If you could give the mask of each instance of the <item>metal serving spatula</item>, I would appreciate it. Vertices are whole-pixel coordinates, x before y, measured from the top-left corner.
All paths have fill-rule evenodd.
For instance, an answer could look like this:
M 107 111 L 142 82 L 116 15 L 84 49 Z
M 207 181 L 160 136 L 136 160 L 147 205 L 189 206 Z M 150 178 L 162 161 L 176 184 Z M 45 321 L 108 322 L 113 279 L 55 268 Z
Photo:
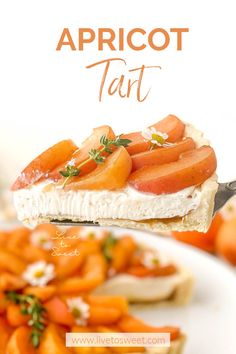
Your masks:
M 217 211 L 221 209 L 232 196 L 236 195 L 236 180 L 233 181 L 225 183 L 219 183 L 218 191 L 217 192 L 215 196 L 214 208 L 213 215 L 214 216 Z M 63 221 L 56 220 L 52 220 L 51 223 L 54 224 L 64 226 L 100 226 L 99 223 L 90 221 L 78 221 L 74 222 L 69 220 L 61 220 Z

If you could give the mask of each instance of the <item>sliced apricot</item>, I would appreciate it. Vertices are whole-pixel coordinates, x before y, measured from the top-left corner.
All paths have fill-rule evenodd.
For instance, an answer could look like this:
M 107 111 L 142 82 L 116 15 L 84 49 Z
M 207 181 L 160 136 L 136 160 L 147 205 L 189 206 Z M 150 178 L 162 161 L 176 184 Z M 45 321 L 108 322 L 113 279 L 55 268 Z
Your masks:
M 20 175 L 14 183 L 11 188 L 13 191 L 27 187 L 29 185 L 33 184 L 38 181 L 46 174 L 59 165 L 63 162 L 68 160 L 70 157 L 78 148 L 73 142 L 72 140 L 63 140 L 54 145 L 45 151 L 37 157 L 22 171 Z
M 0 352 L 1 354 L 5 354 L 6 352 L 6 347 L 9 339 L 13 331 L 14 330 L 10 327 L 5 318 L 1 317 L 0 318 Z
M 24 288 L 23 293 L 29 295 L 33 295 L 37 297 L 40 301 L 46 301 L 50 299 L 51 297 L 55 295 L 56 291 L 56 286 L 52 285 L 47 285 L 43 287 L 35 286 L 29 286 Z
M 1 292 L 0 293 L 0 315 L 4 314 L 4 313 L 6 310 L 8 303 L 8 301 L 7 301 L 5 293 Z
M 125 315 L 127 316 L 122 317 L 120 321 L 118 322 L 118 326 L 122 332 L 133 332 L 140 333 L 138 332 L 147 333 L 170 333 L 171 340 L 174 340 L 178 338 L 180 334 L 180 329 L 177 327 L 171 327 L 167 326 L 163 327 L 157 327 L 145 324 L 144 322 L 129 315 Z
M 168 115 L 168 116 L 155 124 L 152 125 L 157 131 L 168 134 L 167 142 L 175 142 L 181 139 L 183 136 L 185 128 L 185 125 L 180 119 L 173 115 Z M 150 149 L 151 145 L 150 141 L 145 140 L 145 139 L 140 132 L 134 132 L 132 133 L 122 135 L 122 139 L 123 138 L 131 140 L 131 142 L 127 148 L 126 148 L 130 155 L 137 154 L 146 151 Z
M 216 252 L 223 258 L 229 262 L 233 265 L 236 266 L 236 217 L 231 218 L 233 219 L 225 220 L 219 229 L 216 235 Z
M 30 231 L 28 228 L 21 226 L 10 231 L 8 237 L 7 243 L 7 247 L 12 250 L 17 247 L 23 247 L 21 246 L 29 241 Z
M 44 304 L 45 309 L 46 307 L 47 312 L 47 316 L 50 321 L 54 323 L 62 325 L 71 326 L 75 324 L 73 316 L 69 311 L 68 307 L 65 302 L 61 299 L 59 297 L 55 296 Z
M 65 188 L 67 190 L 78 190 L 82 189 L 97 190 L 105 189 L 110 190 L 118 189 L 124 186 L 131 171 L 132 164 L 130 156 L 126 150 L 122 145 L 115 151 L 106 159 L 104 163 L 100 164 L 96 169 L 89 174 L 85 176 L 81 177 L 75 177 L 72 182 L 68 184 Z
M 137 247 L 132 237 L 130 236 L 124 236 L 118 240 L 111 251 L 112 259 L 110 264 L 110 268 L 114 270 L 115 270 L 116 273 L 123 272 L 127 266 L 135 251 Z
M 5 249 L 1 249 L 0 252 L 0 265 L 1 269 L 3 269 L 17 275 L 21 275 L 25 269 L 26 267 L 26 263 L 21 259 L 7 250 Z
M 108 325 L 116 323 L 121 317 L 122 313 L 119 309 L 110 307 L 94 306 L 90 306 L 90 314 L 88 320 L 88 324 L 93 326 L 100 325 Z
M 20 326 L 13 332 L 8 342 L 6 349 L 6 353 L 9 354 L 36 354 L 36 351 L 31 343 L 30 339 L 31 333 L 31 329 L 28 327 L 24 326 Z
M 59 282 L 57 288 L 59 294 L 75 294 L 83 292 L 87 292 L 92 290 L 102 283 L 103 283 L 106 277 L 107 269 L 107 265 L 103 255 L 98 253 L 99 254 L 92 254 L 88 256 L 84 265 L 81 271 L 81 276 L 77 276 L 69 278 Z
M 142 277 L 153 276 L 151 277 L 159 276 L 157 277 L 164 276 L 168 276 L 176 273 L 177 270 L 175 266 L 173 265 L 159 266 L 158 268 L 158 266 L 154 268 L 147 268 L 142 265 L 135 265 L 137 266 L 132 266 L 127 269 L 126 273 L 138 277 Z
M 199 148 L 188 152 L 183 153 L 178 161 L 162 165 L 146 166 L 136 171 L 131 174 L 128 181 L 131 186 L 142 192 L 147 192 L 157 194 L 163 194 L 174 193 L 190 186 L 201 184 L 213 174 L 216 169 L 217 164 L 214 150 L 209 146 L 203 146 Z
M 74 152 L 70 160 L 73 159 L 74 164 L 75 168 L 89 158 L 89 151 L 93 149 L 99 149 L 102 147 L 100 142 L 101 136 L 105 136 L 110 139 L 115 140 L 115 134 L 110 126 L 105 125 L 93 129 L 93 133 L 83 142 L 81 148 Z M 60 171 L 65 170 L 66 166 L 69 160 L 67 162 L 62 164 L 55 169 L 49 173 L 48 178 L 53 179 L 55 182 L 62 178 Z M 96 164 L 94 160 L 90 160 L 90 161 L 80 168 L 80 176 L 82 175 L 87 174 L 96 168 Z M 102 155 L 107 156 L 107 152 L 103 152 Z
M 127 314 L 128 310 L 128 305 L 127 301 L 124 297 L 120 296 L 98 295 L 89 295 L 86 297 L 86 301 L 89 305 L 93 306 L 106 307 L 110 308 L 108 307 L 116 308 L 120 310 L 122 314 Z
M 78 254 L 80 255 L 70 256 L 71 257 L 65 256 L 60 256 L 57 262 L 56 269 L 56 271 L 57 279 L 62 279 L 68 277 L 72 275 L 80 269 L 85 258 L 83 254 Z
M 195 143 L 192 138 L 186 138 L 175 143 L 171 146 L 165 147 L 158 147 L 155 149 L 147 151 L 137 154 L 131 156 L 132 160 L 132 171 L 138 170 L 144 166 L 155 165 L 160 165 L 172 162 L 178 160 L 180 155 L 184 152 L 189 150 L 193 150 L 195 147 Z
M 7 320 L 9 324 L 13 327 L 18 327 L 23 325 L 27 325 L 27 324 L 30 319 L 30 317 L 31 316 L 22 314 L 20 307 L 21 306 L 11 303 L 9 303 L 7 308 L 6 315 Z
M 199 248 L 208 252 L 214 252 L 215 250 L 215 244 L 218 231 L 223 223 L 223 218 L 220 213 L 217 213 L 213 219 L 211 225 L 209 229 L 206 233 L 201 232 L 193 231 L 172 232 L 172 236 L 179 241 L 189 244 L 195 247 Z
M 9 236 L 9 233 L 5 231 L 0 231 L 0 247 L 6 247 Z
M 17 276 L 8 272 L 1 272 L 0 275 L 0 291 L 17 290 L 23 289 L 26 284 L 26 282 L 19 276 Z
M 41 338 L 40 345 L 38 349 L 37 354 L 69 354 L 73 353 L 72 349 L 65 346 L 65 333 L 64 329 L 52 323 L 47 326 L 47 327 L 43 333 L 42 337 Z M 27 353 L 28 354 L 26 351 L 25 354 Z

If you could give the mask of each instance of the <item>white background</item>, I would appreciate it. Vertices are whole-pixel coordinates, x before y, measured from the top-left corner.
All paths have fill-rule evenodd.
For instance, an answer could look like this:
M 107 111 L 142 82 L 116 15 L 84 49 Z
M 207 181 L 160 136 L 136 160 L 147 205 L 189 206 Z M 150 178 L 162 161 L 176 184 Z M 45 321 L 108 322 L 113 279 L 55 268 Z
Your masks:
M 202 129 L 217 151 L 220 179 L 225 180 L 236 177 L 235 154 L 236 147 L 235 106 L 236 59 L 235 48 L 235 14 L 233 1 L 136 1 L 25 1 L 14 1 L 8 0 L 0 4 L 1 55 L 0 78 L 1 91 L 0 114 L 1 123 L 0 134 L 0 173 L 12 181 L 21 168 L 44 149 L 61 139 L 72 138 L 78 143 L 91 132 L 92 127 L 106 123 L 112 125 L 117 133 L 140 129 L 155 122 L 166 115 L 172 113 Z M 124 27 L 126 31 L 138 26 L 148 31 L 156 27 L 162 27 L 168 30 L 172 27 L 189 27 L 190 32 L 183 35 L 183 51 L 175 51 L 176 42 L 172 34 L 170 46 L 160 53 L 148 48 L 138 53 L 127 48 L 124 52 L 97 51 L 97 42 L 86 47 L 84 52 L 64 50 L 60 52 L 55 51 L 63 27 L 70 27 L 76 43 L 78 27 L 110 27 L 114 29 Z M 102 72 L 100 68 L 85 69 L 85 66 L 99 60 L 117 56 L 127 60 L 128 69 L 142 64 L 162 66 L 162 71 L 152 71 L 146 78 L 146 87 L 152 86 L 151 92 L 145 103 L 138 103 L 134 97 L 127 99 L 105 96 L 102 102 L 98 102 L 98 90 Z M 117 67 L 113 74 L 127 72 Z

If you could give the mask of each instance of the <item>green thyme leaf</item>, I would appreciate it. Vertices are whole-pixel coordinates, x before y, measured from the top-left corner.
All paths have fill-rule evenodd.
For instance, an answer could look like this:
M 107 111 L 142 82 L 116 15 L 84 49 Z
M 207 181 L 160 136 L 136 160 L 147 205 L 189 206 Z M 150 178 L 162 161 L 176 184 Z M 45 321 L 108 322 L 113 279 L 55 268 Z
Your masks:
M 6 298 L 10 301 L 16 304 L 19 304 L 20 306 L 21 313 L 24 315 L 30 315 L 31 317 L 29 321 L 28 320 L 28 325 L 32 327 L 31 340 L 32 343 L 35 348 L 39 347 L 40 342 L 40 338 L 45 328 L 44 319 L 44 314 L 46 310 L 43 306 L 38 298 L 33 295 L 29 295 L 19 294 L 17 292 L 13 291 L 10 291 L 6 292 Z
M 117 146 L 121 146 L 128 147 L 128 146 L 132 141 L 129 139 L 122 139 L 121 136 L 123 135 L 118 135 L 120 136 L 117 136 L 113 143 L 113 145 Z
M 95 149 L 91 149 L 89 152 L 89 155 L 91 158 L 92 159 L 98 164 L 100 164 L 104 162 L 105 158 L 106 157 L 102 156 L 100 151 Z
M 117 241 L 117 240 L 111 232 L 105 239 L 103 244 L 102 247 L 102 251 L 104 256 L 109 263 L 112 259 L 112 250 Z
M 60 174 L 64 177 L 69 177 L 69 173 L 66 171 L 59 171 Z

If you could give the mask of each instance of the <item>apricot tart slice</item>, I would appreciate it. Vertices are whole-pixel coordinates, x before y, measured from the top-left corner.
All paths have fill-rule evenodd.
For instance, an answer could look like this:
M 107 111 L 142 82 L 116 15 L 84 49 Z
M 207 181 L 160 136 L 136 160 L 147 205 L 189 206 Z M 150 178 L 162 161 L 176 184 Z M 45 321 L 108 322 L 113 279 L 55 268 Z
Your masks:
M 82 143 L 79 148 L 72 142 L 68 140 L 58 143 L 35 159 L 26 167 L 13 185 L 14 199 L 19 219 L 25 223 L 36 224 L 43 221 L 62 220 L 96 222 L 103 225 L 113 225 L 158 231 L 180 231 L 193 230 L 205 232 L 210 227 L 214 205 L 214 197 L 218 187 L 215 174 L 216 166 L 216 156 L 208 141 L 204 138 L 202 133 L 172 114 L 140 132 L 116 135 L 110 126 L 106 125 L 94 129 L 92 135 Z

